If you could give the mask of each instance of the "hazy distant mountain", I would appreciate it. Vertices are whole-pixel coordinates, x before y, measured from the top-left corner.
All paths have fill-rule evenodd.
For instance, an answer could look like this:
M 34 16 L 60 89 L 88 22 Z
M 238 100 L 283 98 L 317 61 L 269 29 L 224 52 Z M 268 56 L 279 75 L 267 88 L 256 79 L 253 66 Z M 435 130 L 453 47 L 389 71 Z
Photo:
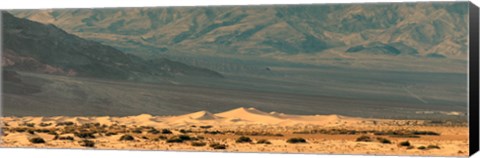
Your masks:
M 165 59 L 151 60 L 147 61 L 133 55 L 123 53 L 115 48 L 92 41 L 83 39 L 77 36 L 68 33 L 51 24 L 43 24 L 25 19 L 19 19 L 6 12 L 2 12 L 3 49 L 2 62 L 2 67 L 8 69 L 51 74 L 116 79 L 140 79 L 149 77 L 170 76 L 184 75 L 188 76 L 223 77 L 219 73 L 206 69 L 195 67 Z
M 367 53 L 374 55 L 396 56 L 401 55 L 424 57 L 442 57 L 466 60 L 467 53 L 468 21 L 468 2 L 438 3 L 400 3 L 354 4 L 254 6 L 196 7 L 123 8 L 111 9 L 82 9 L 32 10 L 14 11 L 15 15 L 44 23 L 52 23 L 71 33 L 116 47 L 131 53 L 140 54 L 170 52 L 168 53 L 183 52 L 218 54 L 257 54 L 265 56 L 311 54 L 311 58 L 318 58 L 312 54 L 327 53 Z

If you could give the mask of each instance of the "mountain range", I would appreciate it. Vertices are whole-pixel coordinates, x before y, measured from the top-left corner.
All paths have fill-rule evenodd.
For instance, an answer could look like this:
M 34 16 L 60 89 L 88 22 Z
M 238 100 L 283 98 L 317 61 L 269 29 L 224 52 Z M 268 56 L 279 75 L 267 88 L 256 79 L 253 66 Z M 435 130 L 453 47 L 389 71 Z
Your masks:
M 17 18 L 7 12 L 2 12 L 2 45 L 3 43 L 2 67 L 9 70 L 15 70 L 40 73 L 73 76 L 103 78 L 121 80 L 141 80 L 147 78 L 185 76 L 223 77 L 220 73 L 206 69 L 192 66 L 162 58 L 149 60 L 145 60 L 134 55 L 124 53 L 116 48 L 93 41 L 84 39 L 75 35 L 66 32 L 52 24 L 44 24 L 24 19 Z
M 467 60 L 468 32 L 468 2 L 420 2 L 418 3 L 382 3 L 360 4 L 288 5 L 232 6 L 206 7 L 172 7 L 138 8 L 69 9 L 39 10 L 23 10 L 11 11 L 17 16 L 40 22 L 53 24 L 73 34 L 115 47 L 126 52 L 143 56 L 149 56 L 161 54 L 177 54 L 181 53 L 206 54 L 219 56 L 240 55 L 252 55 L 280 59 L 301 61 L 327 58 L 330 53 L 337 57 L 343 58 L 344 54 L 357 58 L 377 56 L 393 57 L 398 56 L 410 56 L 414 57 L 458 59 Z M 292 56 L 301 56 L 304 58 L 288 58 Z

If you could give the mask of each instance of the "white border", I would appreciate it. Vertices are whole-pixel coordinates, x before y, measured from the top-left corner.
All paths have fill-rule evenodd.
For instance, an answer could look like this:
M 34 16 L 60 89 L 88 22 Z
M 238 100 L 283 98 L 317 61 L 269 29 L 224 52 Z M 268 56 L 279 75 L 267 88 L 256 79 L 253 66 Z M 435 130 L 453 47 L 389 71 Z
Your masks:
M 314 0 L 286 0 L 282 1 L 268 0 L 224 0 L 220 1 L 216 0 L 212 0 L 192 1 L 188 0 L 166 1 L 140 0 L 2 0 L 0 3 L 0 10 L 11 9 L 39 9 L 62 8 L 100 8 L 123 7 L 143 7 L 166 6 L 208 6 L 231 5 L 246 5 L 251 4 L 258 5 L 281 4 L 309 4 L 346 3 L 367 3 L 390 2 L 428 2 L 428 0 L 363 0 L 359 1 L 343 0 L 328 1 Z M 374 157 L 374 156 L 352 155 L 325 155 L 303 154 L 282 154 L 260 153 L 246 153 L 192 152 L 151 151 L 139 151 L 117 150 L 90 150 L 68 149 L 38 149 L 6 148 L 0 148 L 0 153 L 1 157 L 13 157 L 17 158 L 26 157 L 46 157 L 50 158 L 54 157 L 83 158 L 97 157 L 106 158 L 110 157 L 121 158 L 160 157 L 170 158 L 171 157 L 184 157 L 201 158 L 205 157 L 212 158 L 267 158 L 271 157 L 282 158 L 308 158 L 331 157 L 338 158 L 361 157 Z M 399 158 L 407 156 L 375 156 L 379 158 Z M 465 0 L 433 0 L 438 2 L 443 1 L 467 1 Z M 480 4 L 480 0 L 472 0 L 473 3 Z M 472 157 L 480 158 L 480 154 L 478 153 Z

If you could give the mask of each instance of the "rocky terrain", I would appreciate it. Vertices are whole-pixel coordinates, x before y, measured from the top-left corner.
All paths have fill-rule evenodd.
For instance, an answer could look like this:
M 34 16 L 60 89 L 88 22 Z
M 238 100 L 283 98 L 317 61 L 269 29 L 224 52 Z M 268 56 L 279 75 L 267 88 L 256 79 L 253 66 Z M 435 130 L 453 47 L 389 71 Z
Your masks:
M 183 76 L 216 77 L 224 77 L 219 73 L 207 69 L 191 66 L 166 59 L 145 60 L 134 55 L 124 53 L 112 47 L 104 45 L 94 41 L 86 40 L 66 32 L 51 24 L 44 24 L 24 19 L 17 18 L 7 12 L 2 12 L 3 31 L 2 40 L 2 68 L 12 70 L 70 76 L 89 77 L 119 80 L 143 80 L 146 78 Z
M 467 12 L 468 2 L 423 2 L 417 3 L 339 4 L 238 6 L 200 7 L 117 8 L 93 9 L 18 10 L 12 12 L 17 16 L 44 23 L 54 24 L 70 33 L 116 47 L 127 52 L 149 58 L 161 56 L 184 57 L 186 53 L 191 58 L 215 56 L 232 57 L 252 57 L 283 61 L 373 69 L 407 70 L 414 71 L 464 71 L 459 67 L 454 67 L 453 63 L 464 64 L 467 58 L 468 17 Z M 431 67 L 408 67 L 407 61 L 425 66 L 436 64 Z M 449 68 L 436 65 L 439 61 L 452 63 Z M 217 63 L 222 61 L 209 60 L 210 63 Z M 216 67 L 207 65 L 212 69 Z

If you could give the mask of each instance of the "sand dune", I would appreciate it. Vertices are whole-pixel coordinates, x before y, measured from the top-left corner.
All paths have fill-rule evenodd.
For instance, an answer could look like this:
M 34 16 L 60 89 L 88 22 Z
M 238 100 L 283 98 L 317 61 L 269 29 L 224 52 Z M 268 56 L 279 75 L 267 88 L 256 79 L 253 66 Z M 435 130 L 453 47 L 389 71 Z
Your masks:
M 215 124 L 225 126 L 243 124 L 250 124 L 255 125 L 255 124 L 287 126 L 299 124 L 306 125 L 321 125 L 325 126 L 340 125 L 350 123 L 365 122 L 366 119 L 345 117 L 346 116 L 332 115 L 290 115 L 282 113 L 272 112 L 264 112 L 254 108 L 247 108 L 242 107 L 223 112 L 214 114 L 207 111 L 202 111 L 176 116 L 154 116 L 147 114 L 141 114 L 136 116 L 116 117 L 103 116 L 99 117 L 68 117 L 64 116 L 48 117 L 23 117 L 19 118 L 13 117 L 5 117 L 4 120 L 11 120 L 17 122 L 28 122 L 38 124 L 45 122 L 61 123 L 62 122 L 71 122 L 76 124 L 95 123 L 99 123 L 108 125 L 117 124 L 144 126 L 162 126 L 160 127 L 175 125 L 175 126 L 197 124 Z

